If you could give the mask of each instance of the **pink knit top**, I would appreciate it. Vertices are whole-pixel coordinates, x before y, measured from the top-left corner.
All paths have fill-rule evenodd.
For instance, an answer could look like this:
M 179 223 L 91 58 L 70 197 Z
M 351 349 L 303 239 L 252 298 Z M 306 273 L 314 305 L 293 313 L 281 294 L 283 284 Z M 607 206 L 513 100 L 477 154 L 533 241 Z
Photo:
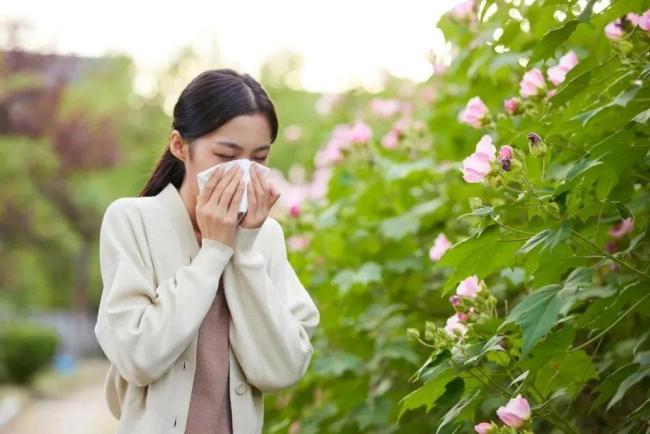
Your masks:
M 199 329 L 197 349 L 196 367 L 185 434 L 232 434 L 232 417 L 229 392 L 229 330 L 230 314 L 226 301 L 222 279 L 219 280 L 219 288 L 211 306 Z

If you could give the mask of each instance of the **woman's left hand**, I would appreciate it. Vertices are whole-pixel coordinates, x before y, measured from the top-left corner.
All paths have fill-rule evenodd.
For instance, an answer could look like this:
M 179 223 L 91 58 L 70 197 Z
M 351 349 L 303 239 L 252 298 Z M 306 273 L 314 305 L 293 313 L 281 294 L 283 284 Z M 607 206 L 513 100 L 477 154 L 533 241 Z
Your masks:
M 266 219 L 270 209 L 280 197 L 280 193 L 275 190 L 259 173 L 255 166 L 251 164 L 250 171 L 251 180 L 248 184 L 247 191 L 248 208 L 244 216 L 239 225 L 244 228 L 254 229 L 260 227 Z

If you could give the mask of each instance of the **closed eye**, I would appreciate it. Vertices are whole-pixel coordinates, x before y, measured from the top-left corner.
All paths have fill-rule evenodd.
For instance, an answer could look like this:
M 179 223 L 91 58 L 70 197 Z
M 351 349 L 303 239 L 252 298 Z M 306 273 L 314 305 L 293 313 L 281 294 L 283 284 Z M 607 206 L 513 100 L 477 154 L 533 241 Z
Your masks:
M 232 159 L 236 157 L 234 156 L 230 156 L 219 154 L 214 154 L 223 159 Z M 267 156 L 260 158 L 252 158 L 255 160 L 259 161 L 263 161 L 267 158 L 265 157 Z

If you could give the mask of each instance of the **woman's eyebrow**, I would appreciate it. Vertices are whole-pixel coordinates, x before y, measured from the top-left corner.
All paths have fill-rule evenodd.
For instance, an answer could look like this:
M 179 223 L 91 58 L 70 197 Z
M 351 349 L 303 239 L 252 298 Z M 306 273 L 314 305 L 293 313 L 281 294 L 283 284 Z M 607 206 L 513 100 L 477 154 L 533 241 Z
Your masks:
M 218 141 L 214 143 L 225 145 L 229 147 L 238 149 L 243 150 L 243 147 L 239 145 L 236 143 L 228 141 Z M 270 149 L 270 145 L 266 144 L 268 145 L 263 145 L 256 148 L 252 151 L 254 152 L 262 150 Z

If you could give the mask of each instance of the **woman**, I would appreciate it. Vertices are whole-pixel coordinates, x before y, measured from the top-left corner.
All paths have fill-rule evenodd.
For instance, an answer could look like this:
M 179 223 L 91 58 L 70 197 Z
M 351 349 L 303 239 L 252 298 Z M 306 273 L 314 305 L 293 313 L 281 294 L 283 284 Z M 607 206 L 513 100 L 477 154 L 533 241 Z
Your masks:
M 172 131 L 167 149 L 139 197 L 119 197 L 106 208 L 100 231 L 100 263 L 103 287 L 95 331 L 98 342 L 111 363 L 106 379 L 105 392 L 109 409 L 119 421 L 118 434 L 178 433 L 251 434 L 263 431 L 263 393 L 281 390 L 297 383 L 307 371 L 313 350 L 310 339 L 319 323 L 318 310 L 287 259 L 285 239 L 281 225 L 267 213 L 279 196 L 251 165 L 250 181 L 245 188 L 240 167 L 215 171 L 199 195 L 196 173 L 220 163 L 245 157 L 266 166 L 271 145 L 277 136 L 278 123 L 273 104 L 264 90 L 251 76 L 228 69 L 207 70 L 192 80 L 182 92 L 174 108 Z M 241 217 L 238 212 L 243 190 L 247 187 L 248 209 Z

